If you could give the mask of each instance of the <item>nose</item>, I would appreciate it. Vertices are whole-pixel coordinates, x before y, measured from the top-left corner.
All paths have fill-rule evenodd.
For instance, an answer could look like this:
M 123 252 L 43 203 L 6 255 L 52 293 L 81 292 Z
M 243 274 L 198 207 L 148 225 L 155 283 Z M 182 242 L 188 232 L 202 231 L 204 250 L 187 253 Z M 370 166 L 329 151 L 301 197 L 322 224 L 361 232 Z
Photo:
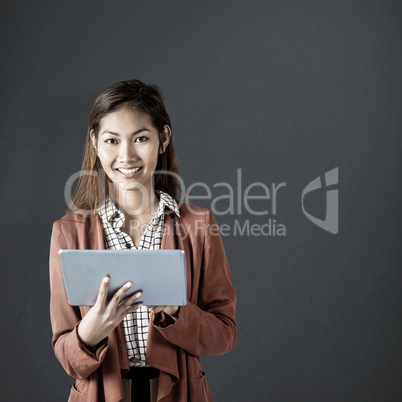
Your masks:
M 121 163 L 127 163 L 136 160 L 137 154 L 136 156 L 134 144 L 131 143 L 133 142 L 127 141 L 122 141 L 119 148 L 118 161 Z

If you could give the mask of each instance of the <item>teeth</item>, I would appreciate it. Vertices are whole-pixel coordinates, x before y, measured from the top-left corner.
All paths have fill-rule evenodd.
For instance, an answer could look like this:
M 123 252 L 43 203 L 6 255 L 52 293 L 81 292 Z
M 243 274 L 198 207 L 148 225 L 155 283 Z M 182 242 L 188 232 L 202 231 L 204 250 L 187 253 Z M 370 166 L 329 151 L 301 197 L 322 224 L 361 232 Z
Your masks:
M 128 174 L 133 173 L 140 170 L 141 169 L 139 166 L 138 168 L 128 169 L 122 169 L 124 168 L 117 169 L 120 171 L 125 174 Z

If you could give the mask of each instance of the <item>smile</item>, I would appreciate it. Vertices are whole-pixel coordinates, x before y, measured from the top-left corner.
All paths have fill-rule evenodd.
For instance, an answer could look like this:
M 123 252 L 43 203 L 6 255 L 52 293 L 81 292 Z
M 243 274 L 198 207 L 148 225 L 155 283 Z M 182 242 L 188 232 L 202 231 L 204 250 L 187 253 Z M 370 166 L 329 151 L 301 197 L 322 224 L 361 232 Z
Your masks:
M 124 174 L 129 174 L 134 173 L 140 170 L 141 168 L 142 170 L 142 167 L 138 167 L 136 168 L 126 169 L 122 168 L 118 168 L 115 170 L 117 170 Z

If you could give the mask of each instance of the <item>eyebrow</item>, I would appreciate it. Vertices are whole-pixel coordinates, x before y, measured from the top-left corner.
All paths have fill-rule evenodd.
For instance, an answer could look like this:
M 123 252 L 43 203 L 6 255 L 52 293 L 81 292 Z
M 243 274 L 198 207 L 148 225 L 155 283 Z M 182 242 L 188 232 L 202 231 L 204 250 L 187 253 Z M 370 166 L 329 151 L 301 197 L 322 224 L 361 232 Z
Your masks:
M 109 134 L 111 134 L 119 137 L 120 135 L 119 133 L 111 131 L 107 129 L 100 134 L 100 135 Z M 133 132 L 131 135 L 136 135 L 144 131 L 146 131 L 150 132 L 150 130 L 144 127 L 140 129 Z

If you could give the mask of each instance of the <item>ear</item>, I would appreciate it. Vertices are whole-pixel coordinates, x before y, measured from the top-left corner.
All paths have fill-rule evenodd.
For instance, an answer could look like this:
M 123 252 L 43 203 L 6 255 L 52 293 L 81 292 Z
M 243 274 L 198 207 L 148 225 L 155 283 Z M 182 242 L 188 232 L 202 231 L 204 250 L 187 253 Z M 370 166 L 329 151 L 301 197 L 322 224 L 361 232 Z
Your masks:
M 171 137 L 171 128 L 167 125 L 165 125 L 164 128 L 162 135 L 162 142 L 160 148 L 159 153 L 162 154 L 164 153 L 170 141 Z
M 91 140 L 93 144 L 95 151 L 97 151 L 97 140 L 96 138 L 93 130 L 91 130 L 90 134 Z

